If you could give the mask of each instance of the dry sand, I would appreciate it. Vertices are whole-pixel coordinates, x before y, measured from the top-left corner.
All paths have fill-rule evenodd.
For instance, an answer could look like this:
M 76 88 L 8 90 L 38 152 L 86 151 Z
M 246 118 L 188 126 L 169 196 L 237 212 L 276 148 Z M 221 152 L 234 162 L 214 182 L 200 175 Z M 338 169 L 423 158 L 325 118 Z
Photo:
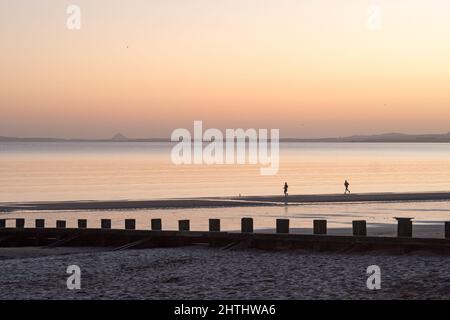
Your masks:
M 0 299 L 7 299 L 450 299 L 450 258 L 420 254 L 395 256 L 381 253 L 360 255 L 295 252 L 269 252 L 254 250 L 225 251 L 206 247 L 184 247 L 121 251 L 93 250 L 88 248 L 58 249 L 32 249 L 28 248 L 0 249 Z M 81 280 L 82 289 L 76 292 L 66 289 L 66 267 L 73 264 L 79 265 L 82 271 Z M 366 288 L 366 268 L 373 263 L 381 267 L 381 290 L 371 291 Z

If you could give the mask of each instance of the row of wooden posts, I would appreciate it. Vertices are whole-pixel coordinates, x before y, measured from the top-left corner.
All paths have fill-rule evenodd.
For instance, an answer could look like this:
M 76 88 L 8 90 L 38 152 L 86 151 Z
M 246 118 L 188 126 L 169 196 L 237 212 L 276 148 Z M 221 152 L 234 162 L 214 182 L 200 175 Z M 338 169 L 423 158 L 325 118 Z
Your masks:
M 398 222 L 397 233 L 398 237 L 412 237 L 412 223 L 411 218 L 396 218 Z M 367 225 L 365 220 L 352 221 L 353 236 L 367 236 Z M 313 220 L 313 234 L 318 235 L 327 235 L 327 220 Z M 282 234 L 287 234 L 290 232 L 289 219 L 276 219 L 276 232 Z M 241 218 L 241 233 L 251 233 L 254 231 L 253 224 L 253 218 Z M 220 219 L 209 219 L 209 232 L 221 232 Z M 162 230 L 162 219 L 151 219 L 151 230 L 158 231 Z M 190 231 L 190 220 L 179 220 L 178 223 L 179 227 L 179 231 Z M 125 219 L 125 230 L 136 230 L 136 219 Z M 111 229 L 111 219 L 101 219 L 101 229 Z M 25 228 L 25 219 L 19 218 L 14 220 L 16 221 L 15 228 L 20 229 Z M 45 228 L 45 219 L 35 219 L 35 228 Z M 87 219 L 78 219 L 78 228 L 83 229 L 87 228 Z M 66 228 L 66 220 L 56 220 L 56 228 L 62 229 Z M 445 237 L 450 239 L 450 222 L 445 222 Z M 0 229 L 6 227 L 6 219 L 0 219 Z

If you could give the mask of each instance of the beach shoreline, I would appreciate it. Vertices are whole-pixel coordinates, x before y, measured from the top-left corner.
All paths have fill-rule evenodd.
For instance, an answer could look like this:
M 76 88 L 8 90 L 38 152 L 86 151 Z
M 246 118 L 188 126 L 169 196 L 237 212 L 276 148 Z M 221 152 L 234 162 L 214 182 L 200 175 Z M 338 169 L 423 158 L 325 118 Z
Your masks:
M 412 202 L 439 201 L 450 200 L 450 192 L 411 192 L 409 193 L 372 193 L 350 194 L 346 195 L 342 194 L 322 194 L 300 195 L 290 195 L 286 198 L 282 195 L 252 196 L 230 197 L 209 197 L 187 198 L 158 199 L 146 200 L 111 200 L 107 201 L 99 200 L 61 201 L 23 202 L 6 202 L 0 203 L 0 212 L 12 212 L 20 210 L 101 210 L 128 209 L 152 209 L 175 208 L 197 208 L 220 207 L 251 207 L 258 206 L 295 205 L 319 203 L 319 204 L 334 203 L 382 202 Z

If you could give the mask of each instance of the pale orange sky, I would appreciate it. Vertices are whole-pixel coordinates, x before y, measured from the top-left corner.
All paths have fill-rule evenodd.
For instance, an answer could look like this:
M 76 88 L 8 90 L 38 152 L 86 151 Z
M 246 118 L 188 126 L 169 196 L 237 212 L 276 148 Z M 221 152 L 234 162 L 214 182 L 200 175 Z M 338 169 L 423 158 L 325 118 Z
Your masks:
M 104 138 L 119 132 L 131 137 L 168 137 L 176 127 L 192 127 L 193 120 L 203 120 L 205 127 L 232 128 L 279 128 L 282 137 L 316 137 L 389 132 L 421 133 L 450 131 L 450 2 L 443 0 L 380 0 L 376 1 L 352 0 L 130 0 L 112 1 L 90 0 L 57 1 L 1 0 L 0 5 L 0 135 L 13 136 L 90 137 Z M 81 7 L 82 29 L 70 32 L 66 27 L 66 8 L 71 3 Z M 381 29 L 374 31 L 367 28 L 368 8 L 372 3 L 380 6 L 382 17 Z

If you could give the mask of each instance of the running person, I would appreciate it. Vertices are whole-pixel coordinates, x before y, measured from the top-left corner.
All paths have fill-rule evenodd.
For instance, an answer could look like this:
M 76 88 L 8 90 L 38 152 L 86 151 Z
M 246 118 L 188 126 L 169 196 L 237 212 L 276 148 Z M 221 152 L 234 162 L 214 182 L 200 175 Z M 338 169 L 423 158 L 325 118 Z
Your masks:
M 346 179 L 344 183 L 345 189 L 344 194 L 347 194 L 347 191 L 350 195 L 349 185 L 350 185 L 348 181 Z

